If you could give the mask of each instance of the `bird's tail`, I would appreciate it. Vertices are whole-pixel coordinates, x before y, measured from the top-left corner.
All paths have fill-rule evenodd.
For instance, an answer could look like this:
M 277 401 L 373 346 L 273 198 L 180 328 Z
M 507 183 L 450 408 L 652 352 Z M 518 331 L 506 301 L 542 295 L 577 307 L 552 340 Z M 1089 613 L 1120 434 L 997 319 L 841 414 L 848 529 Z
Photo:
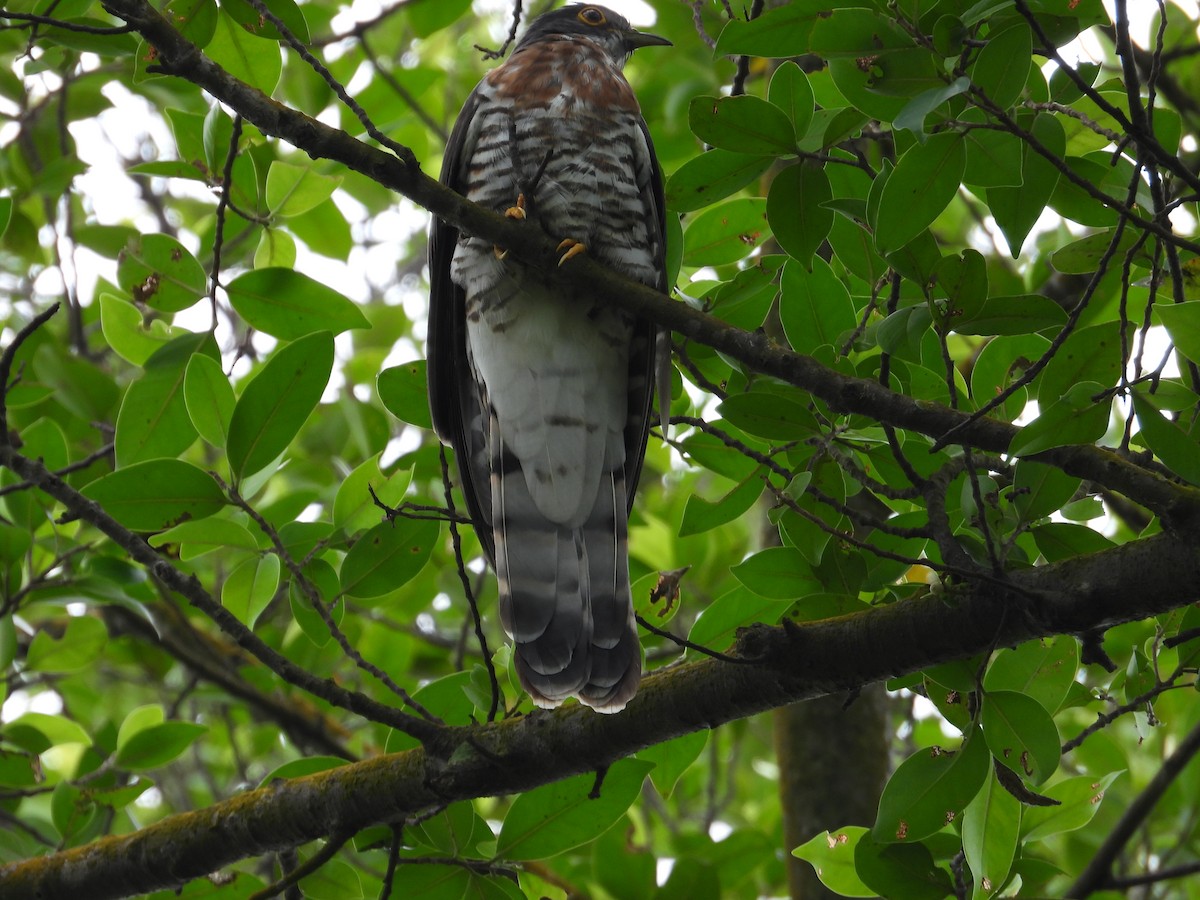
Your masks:
M 547 520 L 536 507 L 516 457 L 503 451 L 492 467 L 493 528 L 502 625 L 514 642 L 515 664 L 522 686 L 539 707 L 554 708 L 571 696 L 601 712 L 620 712 L 635 693 L 641 676 L 641 657 L 630 593 L 627 554 L 627 510 L 624 475 L 621 466 L 603 475 L 594 508 L 581 526 L 572 527 Z

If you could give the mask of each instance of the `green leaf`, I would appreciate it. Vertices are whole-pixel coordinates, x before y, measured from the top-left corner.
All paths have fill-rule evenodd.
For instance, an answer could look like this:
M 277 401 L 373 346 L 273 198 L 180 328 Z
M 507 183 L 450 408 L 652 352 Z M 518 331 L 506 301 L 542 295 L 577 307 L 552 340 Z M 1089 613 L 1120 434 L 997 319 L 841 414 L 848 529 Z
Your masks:
M 342 177 L 325 175 L 316 172 L 309 166 L 294 165 L 278 160 L 273 160 L 269 168 L 266 182 L 265 195 L 268 208 L 273 215 L 283 217 L 299 215 L 316 207 L 329 198 L 342 182 Z
M 721 402 L 717 410 L 727 421 L 748 434 L 758 437 L 780 441 L 801 440 L 814 436 L 818 431 L 815 417 L 803 404 L 790 398 L 763 392 L 751 392 L 742 394 L 733 394 Z
M 810 863 L 822 884 L 838 895 L 850 897 L 868 898 L 877 896 L 875 891 L 865 885 L 859 877 L 855 868 L 855 851 L 859 840 L 870 830 L 861 826 L 847 826 L 834 831 L 822 831 L 807 842 L 793 849 L 791 854 Z
M 936 865 L 928 847 L 918 842 L 900 844 L 881 842 L 870 830 L 860 835 L 854 848 L 855 872 L 869 888 L 891 900 L 940 900 L 954 893 L 949 875 Z
M 599 786 L 599 797 L 590 796 L 597 784 L 597 775 L 589 773 L 539 787 L 520 795 L 513 803 L 504 820 L 497 842 L 496 856 L 512 860 L 543 859 L 592 841 L 618 821 L 637 797 L 647 774 L 653 767 L 653 763 L 626 758 L 610 766 Z
M 803 163 L 783 168 L 772 180 L 766 204 L 767 217 L 776 240 L 788 254 L 806 266 L 812 264 L 812 256 L 830 233 L 835 213 L 821 205 L 833 198 L 830 183 L 824 169 Z
M 692 99 L 689 105 L 689 122 L 692 132 L 704 142 L 718 148 L 738 153 L 776 156 L 794 154 L 796 150 L 796 134 L 792 123 L 782 109 L 752 94 L 728 97 L 703 96 Z
M 143 304 L 165 312 L 176 312 L 188 308 L 203 296 L 207 288 L 207 277 L 202 267 L 187 249 L 177 240 L 165 234 L 145 234 L 131 239 L 119 256 L 118 279 L 120 286 L 130 294 L 135 303 Z
M 221 595 L 222 605 L 232 613 L 252 630 L 258 618 L 274 597 L 279 585 L 280 575 L 280 558 L 273 553 L 246 559 L 230 573 L 223 584 Z
M 731 567 L 732 574 L 746 587 L 762 597 L 777 600 L 792 600 L 823 591 L 821 582 L 814 572 L 811 565 L 801 552 L 791 547 L 770 547 L 753 554 L 743 562 Z
M 936 748 L 919 750 L 902 763 L 885 786 L 872 834 L 878 842 L 914 843 L 935 833 L 955 820 L 980 789 L 989 773 L 990 757 L 983 737 L 976 729 L 966 737 L 959 751 L 949 752 Z
M 256 7 L 245 0 L 221 0 L 221 8 L 249 34 L 262 38 L 279 41 L 284 40 L 283 36 L 272 22 L 261 14 Z M 301 43 L 307 44 L 310 39 L 309 29 L 303 13 L 293 0 L 264 0 L 265 5 Z
M 349 596 L 366 598 L 382 596 L 405 584 L 418 573 L 428 559 L 441 531 L 437 521 L 401 517 L 392 522 L 382 522 L 363 535 L 352 547 L 342 563 L 340 574 L 343 591 Z
M 264 227 L 254 254 L 253 263 L 255 270 L 276 267 L 291 269 L 295 267 L 297 252 L 295 239 L 287 232 L 275 227 Z
M 1014 475 L 1011 501 L 1022 522 L 1028 523 L 1047 516 L 1061 508 L 1075 493 L 1082 481 L 1052 466 L 1022 459 L 1018 461 Z
M 985 193 L 992 213 L 1009 246 L 1010 252 L 1014 259 L 1019 259 L 1026 238 L 1044 211 L 1059 181 L 1059 172 L 1050 162 L 1026 145 L 1022 151 L 1022 184 L 1018 187 L 991 187 Z M 1062 126 L 1052 115 L 1042 113 L 1037 115 L 1029 129 L 1042 146 L 1061 157 L 1065 152 L 1065 137 Z
M 396 507 L 401 503 L 412 478 L 412 469 L 397 470 L 390 478 L 383 474 L 379 467 L 380 453 L 362 463 L 343 479 L 338 487 L 333 508 L 333 523 L 351 535 L 358 530 L 375 526 L 383 516 L 383 511 L 375 503 L 370 492 L 372 488 L 381 502 L 391 507 Z
M 242 525 L 221 517 L 210 517 L 202 520 L 185 522 L 149 538 L 151 546 L 158 547 L 178 545 L 180 560 L 189 561 L 219 548 L 227 548 L 257 553 L 260 548 L 253 535 Z
M 218 360 L 210 356 L 197 353 L 190 358 L 185 371 L 183 395 L 187 412 L 195 429 L 206 442 L 219 449 L 224 448 L 227 440 L 229 425 L 236 402 L 234 391 Z
M 400 420 L 424 429 L 432 429 L 427 388 L 426 360 L 414 360 L 403 364 L 385 369 L 379 373 L 376 383 L 378 394 L 385 408 Z
M 156 350 L 146 361 L 143 375 L 132 383 L 127 390 L 117 417 L 114 445 L 117 465 L 121 467 L 149 459 L 178 457 L 196 440 L 197 432 L 188 414 L 184 394 L 185 371 L 194 355 L 215 355 L 218 351 L 211 335 L 187 333 Z
M 63 673 L 80 671 L 92 664 L 108 643 L 108 632 L 103 622 L 90 616 L 71 616 L 62 634 L 56 638 L 48 631 L 39 629 L 28 647 L 25 665 L 29 671 L 47 673 Z
M 318 647 L 324 646 L 331 638 L 330 628 L 314 605 L 312 598 L 298 580 L 292 579 L 289 585 L 289 603 L 293 618 L 310 641 Z M 336 626 L 341 624 L 346 605 L 340 602 L 341 586 L 338 576 L 330 563 L 318 557 L 310 561 L 302 570 L 305 577 L 316 591 L 319 599 L 325 606 Z
M 807 267 L 792 259 L 785 265 L 780 284 L 779 317 L 789 343 L 796 352 L 810 354 L 823 346 L 829 346 L 839 353 L 858 323 L 853 302 L 847 289 L 824 259 L 813 257 Z
M 279 45 L 261 40 L 246 31 L 228 14 L 223 5 L 217 20 L 213 37 L 206 49 L 206 55 L 229 74 L 235 78 L 257 88 L 268 96 L 272 94 L 278 84 L 282 70 L 282 64 Z
M 1065 274 L 1090 274 L 1097 271 L 1101 261 L 1106 256 L 1110 257 L 1108 264 L 1110 268 L 1124 259 L 1125 255 L 1137 242 L 1137 232 L 1132 229 L 1124 229 L 1119 236 L 1115 228 L 1108 228 L 1088 235 L 1059 248 L 1050 255 L 1050 263 L 1056 270 Z M 1156 307 L 1156 312 L 1162 313 L 1162 307 Z M 1115 242 L 1115 246 L 1110 255 L 1110 248 Z M 1141 258 L 1139 253 L 1134 259 Z
M 165 716 L 162 706 L 158 704 L 148 704 L 135 708 L 127 713 L 118 730 L 117 739 L 117 750 L 121 749 L 134 735 L 149 728 L 157 726 L 165 720 Z
M 931 88 L 913 97 L 894 120 L 894 127 L 898 129 L 912 130 L 920 142 L 925 139 L 925 122 L 930 113 L 954 97 L 966 92 L 970 87 L 970 80 L 960 76 L 948 85 Z
M 687 161 L 668 178 L 665 188 L 666 204 L 669 209 L 679 212 L 688 212 L 701 209 L 727 197 L 760 178 L 775 161 L 773 156 L 736 153 L 714 148 Z
M 947 132 L 933 135 L 923 144 L 915 144 L 901 157 L 883 189 L 875 226 L 876 245 L 881 255 L 898 250 L 912 240 L 933 222 L 951 202 L 959 189 L 965 165 L 965 149 L 961 134 Z
M 1193 362 L 1200 361 L 1200 300 L 1193 300 L 1171 305 L 1157 304 L 1153 311 L 1169 334 L 1177 350 Z
M 179 460 L 159 459 L 134 464 L 101 477 L 83 488 L 82 495 L 102 506 L 104 510 L 121 524 L 134 531 L 147 532 L 160 531 L 190 519 L 199 519 L 213 514 L 225 505 L 225 498 L 221 490 L 209 475 L 191 464 Z
M 1032 33 L 1028 23 L 1020 21 L 990 37 L 969 70 L 972 82 L 1000 109 L 1007 109 L 1013 105 L 1022 93 L 1029 76 L 1032 51 Z
M 129 738 L 117 752 L 116 761 L 118 766 L 137 771 L 141 771 L 161 767 L 181 754 L 201 735 L 208 731 L 206 726 L 187 722 L 170 721 L 141 730 Z
M 1061 306 L 1047 297 L 1036 294 L 1024 294 L 1013 296 L 984 296 L 976 302 L 964 305 L 961 317 L 953 319 L 951 326 L 955 333 L 967 335 L 1013 335 L 1030 333 L 1060 327 L 1067 322 L 1067 313 Z
M 236 404 L 230 422 L 227 444 L 229 463 L 235 479 L 239 481 L 263 468 L 286 449 L 315 408 L 328 381 L 332 370 L 334 347 L 332 335 L 327 332 L 317 332 L 277 349 L 245 389 Z
M 729 201 L 705 210 L 693 218 L 686 229 L 683 265 L 689 267 L 718 266 L 736 262 L 747 256 L 771 235 L 766 214 L 766 200 L 759 198 L 742 198 Z
M 350 329 L 369 328 L 370 324 L 358 307 L 343 295 L 303 274 L 287 268 L 266 268 L 244 272 L 225 287 L 233 307 L 253 328 L 283 340 L 293 340 L 315 332 L 327 331 L 335 335 Z
M 984 678 L 985 691 L 1015 691 L 1037 700 L 1048 713 L 1053 714 L 1058 711 L 1074 681 L 1079 664 L 1079 644 L 1072 635 L 1060 635 L 1053 638 L 1029 641 L 1014 648 L 1001 649 L 989 666 Z
M 0 732 L 7 740 L 31 753 L 40 754 L 51 747 L 66 744 L 81 744 L 87 746 L 92 745 L 92 739 L 85 729 L 78 723 L 63 716 L 34 712 L 27 712 L 10 722 L 0 724 Z
M 707 745 L 710 732 L 702 730 L 642 749 L 637 754 L 637 758 L 655 764 L 650 773 L 650 778 L 661 797 L 668 799 L 679 779 L 696 760 Z
M 783 110 L 792 123 L 795 135 L 804 135 L 813 119 L 815 99 L 812 88 L 804 71 L 793 60 L 787 60 L 779 65 L 771 77 L 768 92 L 768 101 Z
M 1132 393 L 1133 405 L 1138 421 L 1141 436 L 1147 446 L 1169 470 L 1192 484 L 1200 484 L 1200 445 L 1193 436 L 1184 431 L 1177 423 L 1164 416 L 1155 406 L 1151 396 L 1138 387 Z
M 1084 554 L 1097 552 L 1112 548 L 1115 544 L 1098 532 L 1088 527 L 1068 522 L 1050 522 L 1032 529 L 1031 533 L 1038 550 L 1051 563 Z
M 106 342 L 119 356 L 136 366 L 142 366 L 151 355 L 176 335 L 173 329 L 161 319 L 152 319 L 148 323 L 133 304 L 111 293 L 101 293 L 99 299 L 102 331 Z
M 1097 383 L 1102 389 L 1116 384 L 1120 371 L 1121 344 L 1119 323 L 1114 321 L 1076 330 L 1058 349 L 1037 380 L 1038 396 L 1043 404 L 1056 402 L 1081 382 Z
M 688 641 L 713 650 L 722 651 L 730 646 L 739 628 L 751 622 L 775 623 L 787 611 L 788 605 L 759 595 L 745 587 L 739 585 L 723 595 L 704 609 L 693 625 L 688 635 Z
M 994 774 L 990 774 L 983 787 L 964 811 L 962 830 L 963 849 L 974 880 L 973 899 L 980 900 L 994 895 L 1004 886 L 1016 854 L 1022 811 L 1020 801 L 999 784 Z
M 1035 784 L 1041 784 L 1056 770 L 1059 761 L 1061 739 L 1050 715 L 1037 700 L 1019 693 L 1008 691 L 989 692 L 984 697 L 981 721 L 989 749 L 998 761 Z
M 1123 770 L 1099 777 L 1081 776 L 1067 779 L 1051 786 L 1044 791 L 1044 795 L 1060 802 L 1058 806 L 1029 807 L 1024 810 L 1022 825 L 1022 840 L 1025 844 L 1043 840 L 1053 835 L 1076 830 L 1088 824 L 1097 812 L 1108 788 Z
M 1044 409 L 1032 423 L 1023 427 L 1010 444 L 1008 452 L 1014 456 L 1030 456 L 1055 447 L 1093 443 L 1107 431 L 1111 401 L 1093 402 L 1093 397 L 1103 392 L 1103 387 L 1095 382 L 1083 382 L 1071 388 L 1059 401 Z
M 818 17 L 827 14 L 830 4 L 821 0 L 794 0 L 784 6 L 768 9 L 761 16 L 748 21 L 738 18 L 729 20 L 718 37 L 716 53 L 722 55 L 744 55 L 760 57 L 791 58 L 808 48 L 813 27 Z
M 732 521 L 747 511 L 761 495 L 764 488 L 762 477 L 755 473 L 737 485 L 716 501 L 709 501 L 697 494 L 692 494 L 687 501 L 678 533 L 680 537 L 706 532 Z

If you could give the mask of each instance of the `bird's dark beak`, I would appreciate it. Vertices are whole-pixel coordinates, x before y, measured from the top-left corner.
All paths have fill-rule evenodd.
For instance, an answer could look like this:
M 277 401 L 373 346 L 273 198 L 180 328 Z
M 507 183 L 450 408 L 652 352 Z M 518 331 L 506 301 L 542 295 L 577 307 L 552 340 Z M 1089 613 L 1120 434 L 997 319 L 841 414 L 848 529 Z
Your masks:
M 630 52 L 648 46 L 671 46 L 672 42 L 666 38 L 653 34 L 631 30 L 625 34 L 625 45 Z

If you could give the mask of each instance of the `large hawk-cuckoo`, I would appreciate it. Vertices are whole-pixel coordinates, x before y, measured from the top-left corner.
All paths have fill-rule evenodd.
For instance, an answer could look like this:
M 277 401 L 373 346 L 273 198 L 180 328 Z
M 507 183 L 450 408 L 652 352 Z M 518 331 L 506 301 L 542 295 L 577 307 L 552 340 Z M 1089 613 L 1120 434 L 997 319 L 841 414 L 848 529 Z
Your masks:
M 635 693 L 641 674 L 641 656 L 630 592 L 627 553 L 627 519 L 647 440 L 654 367 L 655 327 L 577 291 L 548 287 L 545 277 L 488 243 L 435 220 L 430 245 L 429 391 L 435 429 L 455 449 L 464 495 L 481 542 L 498 575 L 501 623 L 515 643 L 515 664 L 522 684 L 538 706 L 554 707 L 570 696 L 602 712 L 620 711 Z M 470 199 L 564 240 L 562 262 L 581 252 L 646 285 L 665 290 L 663 188 L 649 133 L 622 69 L 633 49 L 670 42 L 632 29 L 624 17 L 591 3 L 552 11 L 534 20 L 507 62 L 490 72 L 471 93 L 448 139 L 441 180 Z

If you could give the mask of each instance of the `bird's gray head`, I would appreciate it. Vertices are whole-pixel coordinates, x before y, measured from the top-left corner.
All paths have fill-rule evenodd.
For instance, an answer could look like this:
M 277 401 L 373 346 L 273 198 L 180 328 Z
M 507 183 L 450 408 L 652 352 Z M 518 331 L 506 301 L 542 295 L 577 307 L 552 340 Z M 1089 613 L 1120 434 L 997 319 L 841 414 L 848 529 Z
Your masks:
M 623 65 L 633 51 L 642 47 L 656 45 L 671 45 L 670 41 L 662 37 L 633 29 L 624 17 L 605 7 L 594 4 L 573 4 L 544 14 L 532 22 L 518 44 L 514 52 L 538 42 L 581 37 L 600 45 L 619 65 Z

